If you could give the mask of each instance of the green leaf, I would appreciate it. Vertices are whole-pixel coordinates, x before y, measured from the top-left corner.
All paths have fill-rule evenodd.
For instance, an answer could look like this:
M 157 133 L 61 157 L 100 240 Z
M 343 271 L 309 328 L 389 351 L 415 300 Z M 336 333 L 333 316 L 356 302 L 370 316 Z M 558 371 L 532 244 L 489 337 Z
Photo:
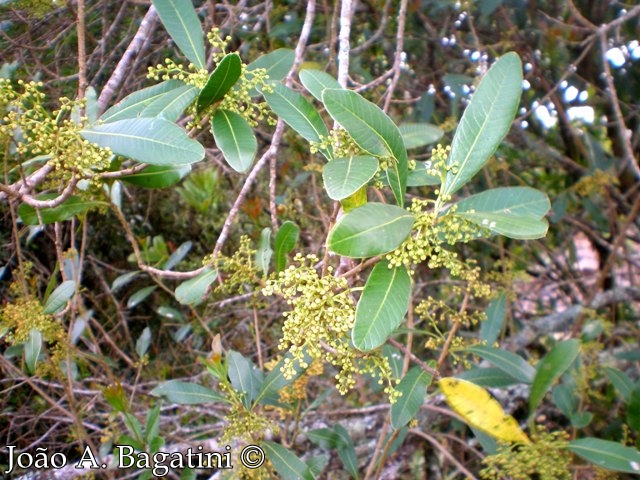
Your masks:
M 630 398 L 628 402 L 627 409 L 627 415 L 626 417 L 628 425 L 633 429 L 638 432 L 640 432 L 640 383 L 634 387 L 631 393 Z
M 99 119 L 104 123 L 120 120 L 137 118 L 149 106 L 169 92 L 185 87 L 185 83 L 177 80 L 168 80 L 161 83 L 137 91 L 129 95 L 103 113 Z
M 177 121 L 187 107 L 196 97 L 198 93 L 198 89 L 192 85 L 186 85 L 184 84 L 179 87 L 165 93 L 153 101 L 142 110 L 139 115 L 141 117 L 161 117 L 172 122 Z
M 61 283 L 51 294 L 44 305 L 43 312 L 45 314 L 52 314 L 56 313 L 64 307 L 69 299 L 74 295 L 76 288 L 76 282 L 72 280 L 68 280 Z
M 137 271 L 128 272 L 121 275 L 116 278 L 113 282 L 111 287 L 111 291 L 113 294 L 117 290 L 131 282 L 135 277 L 141 273 L 138 269 Z
M 346 469 L 353 478 L 359 478 L 358 471 L 358 462 L 353 441 L 345 428 L 339 424 L 334 424 L 334 430 L 340 439 L 337 449 L 338 454 Z
M 295 53 L 292 49 L 280 48 L 261 56 L 245 67 L 248 73 L 258 68 L 262 68 L 266 70 L 270 83 L 275 83 L 284 79 L 291 69 L 294 63 Z M 250 92 L 250 96 L 255 96 L 258 92 L 254 90 Z
M 412 214 L 397 206 L 371 202 L 347 213 L 340 218 L 328 236 L 328 248 L 335 253 L 352 258 L 362 258 L 385 254 L 397 248 L 410 234 L 415 219 Z
M 264 97 L 271 109 L 286 123 L 298 133 L 307 140 L 311 142 L 320 142 L 323 137 L 328 137 L 329 133 L 325 125 L 316 108 L 310 103 L 299 93 L 281 84 L 273 84 L 273 92 L 263 92 Z M 327 158 L 331 158 L 329 151 L 322 151 Z
M 168 33 L 184 55 L 190 61 L 199 69 L 205 68 L 205 49 L 203 31 L 199 20 L 191 0 L 151 0 L 157 11 L 159 16 Z
M 271 230 L 269 227 L 265 227 L 262 231 L 260 237 L 259 243 L 255 255 L 255 260 L 257 268 L 265 275 L 267 275 L 269 270 L 269 266 L 273 251 L 270 245 L 271 234 Z
M 36 370 L 36 366 L 42 350 L 42 344 L 43 338 L 41 332 L 37 329 L 30 329 L 29 337 L 24 344 L 24 348 L 25 362 L 27 370 L 30 374 L 34 374 Z
M 204 272 L 197 276 L 184 282 L 176 288 L 175 293 L 176 300 L 180 303 L 186 305 L 191 305 L 196 304 L 202 301 L 209 287 L 216 279 L 218 275 L 217 270 L 207 268 Z
M 329 197 L 334 200 L 341 200 L 348 197 L 356 192 L 365 185 L 372 179 L 378 170 L 378 160 L 370 156 L 356 156 L 348 158 L 340 158 L 334 159 L 325 164 L 323 168 L 323 181 Z
M 411 279 L 405 267 L 389 268 L 388 261 L 380 261 L 373 269 L 365 285 L 363 292 L 356 309 L 354 326 L 352 332 L 352 340 L 355 347 L 361 350 L 370 350 L 383 344 L 391 333 L 399 326 L 408 310 L 411 291 Z
M 426 397 L 426 390 L 432 380 L 432 376 L 417 366 L 413 366 L 407 373 L 396 388 L 402 395 L 391 407 L 391 423 L 393 428 L 397 430 L 407 424 L 417 413 L 421 407 Z
M 529 401 L 529 405 L 530 415 L 534 415 L 537 407 L 540 403 L 547 392 L 555 382 L 574 362 L 580 353 L 580 341 L 573 339 L 564 342 L 558 343 L 538 364 L 536 368 L 536 374 L 532 382 Z
M 256 137 L 252 129 L 245 119 L 237 113 L 219 108 L 212 117 L 212 132 L 217 146 L 222 152 L 227 163 L 235 170 L 241 173 L 247 171 L 251 166 L 255 158 L 258 149 Z
M 293 250 L 298 240 L 300 229 L 296 224 L 290 221 L 285 221 L 280 227 L 274 241 L 275 257 L 275 268 L 276 272 L 282 271 L 286 266 L 287 254 Z
M 324 71 L 313 69 L 304 69 L 299 72 L 299 77 L 302 84 L 317 100 L 322 101 L 322 94 L 325 89 L 340 89 L 342 88 L 338 81 L 332 76 Z
M 407 187 L 430 186 L 439 185 L 441 182 L 441 177 L 432 175 L 428 170 L 429 165 L 428 162 L 416 162 L 416 168 L 412 170 L 409 170 L 407 180 Z
M 472 382 L 480 386 L 490 388 L 503 388 L 521 382 L 499 368 L 493 367 L 474 367 L 459 374 L 455 377 Z
M 151 331 L 149 327 L 145 327 L 136 342 L 136 352 L 139 358 L 142 358 L 147 353 L 151 343 L 151 337 L 152 339 Z
M 493 154 L 509 130 L 515 116 L 522 92 L 522 67 L 520 59 L 516 53 L 511 52 L 504 55 L 491 67 L 480 83 L 462 117 L 454 135 L 448 165 L 456 167 L 457 173 L 449 171 L 444 182 L 441 195 L 448 198 L 464 185 L 480 170 Z
M 634 388 L 634 382 L 623 372 L 616 368 L 610 367 L 604 367 L 604 371 L 607 376 L 615 388 L 627 404 L 630 401 L 632 392 Z
M 320 428 L 307 432 L 308 439 L 320 447 L 326 449 L 332 449 L 342 445 L 342 441 L 340 437 L 336 431 L 332 429 L 326 428 Z
M 172 380 L 163 383 L 153 389 L 150 393 L 155 396 L 160 396 L 164 397 L 170 402 L 180 404 L 198 405 L 203 404 L 223 402 L 227 402 L 226 398 L 221 394 L 201 385 L 177 380 Z
M 279 444 L 268 441 L 262 441 L 261 446 L 265 452 L 267 457 L 283 480 L 301 480 L 299 479 L 309 480 L 313 479 L 308 466 L 301 460 L 287 449 Z
M 495 298 L 490 302 L 486 312 L 487 319 L 480 323 L 480 329 L 479 338 L 487 344 L 490 345 L 497 341 L 503 328 L 506 314 L 506 304 L 507 295 L 505 291 L 503 291 Z
M 168 165 L 149 165 L 140 172 L 122 177 L 121 180 L 134 185 L 146 188 L 165 188 L 173 185 L 177 183 L 191 171 L 191 166 L 187 165 L 175 167 Z
M 127 308 L 131 309 L 135 307 L 146 299 L 152 293 L 157 289 L 157 286 L 149 286 L 141 289 L 137 291 L 128 299 L 127 304 Z
M 570 450 L 589 462 L 605 469 L 624 472 L 634 474 L 640 474 L 640 451 L 632 447 L 628 447 L 616 442 L 589 437 L 571 441 L 568 448 Z
M 579 398 L 574 393 L 572 388 L 568 385 L 561 383 L 552 389 L 552 401 L 567 418 L 572 418 L 578 408 Z
M 548 221 L 543 218 L 550 208 L 550 203 L 548 198 L 543 192 L 527 187 L 506 187 L 488 190 L 464 199 L 457 203 L 457 209 L 455 214 L 492 231 L 516 239 L 534 239 L 543 237 L 546 233 L 548 228 Z
M 590 412 L 580 411 L 582 412 L 575 412 L 570 418 L 571 424 L 574 428 L 579 429 L 585 428 L 590 424 L 593 419 L 593 414 Z
M 212 104 L 222 99 L 236 83 L 241 76 L 242 68 L 242 63 L 240 57 L 237 53 L 231 53 L 224 56 L 210 76 L 206 84 L 199 94 L 197 102 L 197 111 L 201 112 Z
M 387 171 L 387 178 L 397 203 L 401 208 L 404 204 L 404 195 L 406 190 L 408 169 L 408 159 L 406 149 L 402 137 L 398 128 L 390 118 L 376 105 L 368 101 L 356 92 L 342 89 L 325 89 L 322 94 L 323 103 L 334 120 L 343 127 L 360 147 L 367 152 L 375 156 L 385 157 L 390 155 L 394 157 L 395 161 L 390 162 Z
M 200 143 L 188 137 L 183 129 L 171 122 L 162 118 L 137 118 L 120 120 L 105 124 L 91 127 L 80 132 L 84 138 L 104 148 L 109 148 L 116 154 L 142 162 L 154 165 L 184 165 L 198 162 L 204 158 L 204 149 Z
M 408 149 L 421 147 L 432 144 L 441 139 L 444 134 L 442 130 L 434 125 L 427 123 L 403 123 L 399 125 L 399 130 L 402 136 L 406 148 Z
M 239 353 L 231 350 L 226 357 L 228 367 L 227 370 L 230 381 L 236 391 L 244 395 L 242 400 L 245 407 L 249 409 L 253 400 L 259 395 L 264 378 L 263 373 L 254 366 L 252 362 L 247 359 Z
M 466 348 L 467 351 L 477 355 L 493 364 L 515 379 L 523 383 L 531 384 L 536 374 L 536 370 L 521 357 L 510 352 L 489 346 L 476 345 Z
M 191 249 L 193 244 L 191 241 L 186 241 L 179 246 L 170 256 L 167 260 L 162 267 L 162 269 L 167 270 L 171 270 L 179 263 L 183 260 Z
M 44 225 L 67 220 L 77 215 L 79 215 L 92 208 L 107 205 L 103 202 L 86 200 L 80 197 L 72 195 L 61 204 L 53 208 L 37 209 L 23 202 L 18 208 L 18 213 L 23 223 L 27 225 L 39 225 L 41 220 Z M 47 194 L 36 197 L 39 200 L 47 200 L 55 197 L 55 195 Z M 38 212 L 40 217 L 38 219 Z

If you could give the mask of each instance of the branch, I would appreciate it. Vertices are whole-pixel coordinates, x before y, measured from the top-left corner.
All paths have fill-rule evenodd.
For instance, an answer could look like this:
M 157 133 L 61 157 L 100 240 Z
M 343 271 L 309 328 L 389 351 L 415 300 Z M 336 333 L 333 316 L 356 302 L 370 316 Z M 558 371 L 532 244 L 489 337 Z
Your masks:
M 98 99 L 98 104 L 99 112 L 103 112 L 116 92 L 120 87 L 131 64 L 135 58 L 141 51 L 143 45 L 153 32 L 156 24 L 157 14 L 155 7 L 151 5 L 145 16 L 142 20 L 139 28 L 102 91 Z
M 343 0 L 341 6 L 339 40 L 338 67 L 338 76 L 337 80 L 342 87 L 346 87 L 348 78 L 349 70 L 350 42 L 350 33 L 353 7 L 352 0 Z
M 404 35 L 405 29 L 407 8 L 408 0 L 401 0 L 400 9 L 398 16 L 398 25 L 396 37 L 396 48 L 393 66 L 393 76 L 390 84 L 387 90 L 384 104 L 383 111 L 387 113 L 395 90 L 397 86 L 401 73 L 402 55 L 404 52 Z

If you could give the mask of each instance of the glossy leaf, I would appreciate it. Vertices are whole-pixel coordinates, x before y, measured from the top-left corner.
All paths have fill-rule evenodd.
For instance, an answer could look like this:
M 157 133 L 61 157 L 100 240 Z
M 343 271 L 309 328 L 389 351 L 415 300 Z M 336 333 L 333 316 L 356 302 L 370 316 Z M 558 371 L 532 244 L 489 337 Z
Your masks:
M 637 432 L 640 432 L 640 382 L 634 388 L 631 393 L 627 406 L 627 413 L 626 417 L 628 425 Z
M 236 83 L 241 76 L 242 68 L 242 63 L 240 57 L 237 53 L 229 53 L 223 58 L 209 77 L 207 82 L 199 94 L 197 102 L 197 111 L 201 112 L 214 103 L 222 99 Z
M 444 134 L 442 130 L 434 125 L 427 123 L 403 123 L 399 125 L 399 130 L 402 136 L 406 148 L 408 149 L 421 147 L 432 144 L 441 139 Z
M 570 450 L 584 459 L 593 464 L 605 469 L 624 472 L 634 474 L 640 474 L 640 451 L 632 447 L 625 446 L 619 443 L 611 441 L 588 437 L 571 441 L 568 448 Z
M 348 197 L 356 192 L 370 181 L 374 176 L 378 170 L 378 160 L 370 156 L 355 156 L 348 158 L 340 158 L 334 159 L 325 164 L 323 168 L 323 179 L 325 188 L 329 197 L 334 200 L 341 200 Z
M 480 325 L 480 340 L 484 341 L 488 346 L 496 342 L 502 331 L 504 325 L 506 313 L 507 299 L 507 294 L 503 291 L 489 303 L 486 312 L 487 318 Z
M 399 326 L 408 310 L 411 291 L 411 280 L 405 266 L 390 268 L 387 261 L 381 261 L 376 264 L 368 278 L 356 309 L 354 326 L 352 332 L 352 340 L 355 347 L 361 350 L 371 350 L 383 344 L 394 330 Z
M 151 344 L 151 340 L 152 336 L 151 331 L 149 327 L 145 327 L 136 342 L 136 352 L 139 358 L 143 358 L 148 351 Z
M 343 127 L 361 148 L 372 155 L 384 157 L 391 155 L 395 160 L 389 163 L 387 174 L 388 181 L 398 205 L 403 207 L 408 173 L 408 156 L 399 129 L 391 119 L 376 105 L 365 99 L 356 92 L 342 89 L 325 89 L 322 94 L 323 103 L 334 120 Z
M 301 460 L 287 449 L 281 445 L 270 441 L 263 441 L 261 445 L 267 457 L 274 467 L 282 480 L 312 480 L 313 478 L 307 465 Z
M 462 117 L 453 138 L 448 166 L 456 166 L 457 173 L 451 171 L 447 174 L 441 193 L 446 197 L 450 196 L 463 186 L 480 170 L 493 154 L 509 130 L 517 111 L 522 91 L 522 67 L 520 59 L 516 53 L 511 52 L 504 55 L 493 65 L 482 79 Z
M 407 187 L 430 186 L 439 185 L 441 182 L 441 178 L 430 173 L 427 168 L 428 162 L 416 162 L 416 168 L 412 170 L 409 170 L 407 178 Z
M 71 195 L 66 201 L 56 207 L 52 208 L 36 209 L 25 203 L 21 204 L 18 208 L 18 213 L 23 223 L 27 225 L 39 225 L 41 220 L 44 225 L 67 220 L 88 210 L 95 207 L 106 205 L 104 202 L 93 201 L 84 199 L 80 197 Z M 55 196 L 49 195 L 43 195 L 36 197 L 40 200 L 46 200 Z
M 177 183 L 191 171 L 191 166 L 187 165 L 175 167 L 168 165 L 150 165 L 139 172 L 122 177 L 121 180 L 134 185 L 146 188 L 165 188 L 173 185 Z
M 325 89 L 341 89 L 342 87 L 334 77 L 324 71 L 313 69 L 304 69 L 299 72 L 299 77 L 302 84 L 317 100 L 322 101 L 322 94 Z
M 124 286 L 130 283 L 137 275 L 142 273 L 139 271 L 131 271 L 133 272 L 128 272 L 116 277 L 111 286 L 111 292 L 114 293 L 119 289 Z
M 186 241 L 179 246 L 170 256 L 167 260 L 162 267 L 162 269 L 167 270 L 171 270 L 179 263 L 184 259 L 191 249 L 194 244 L 190 241 Z
M 299 93 L 281 84 L 273 84 L 273 92 L 263 92 L 264 97 L 271 109 L 286 123 L 293 129 L 308 141 L 315 142 L 320 142 L 323 137 L 327 137 L 329 133 L 325 125 L 316 108 L 310 103 Z M 330 154 L 326 151 L 322 151 L 324 155 L 330 158 Z
M 347 213 L 340 218 L 328 236 L 328 248 L 335 253 L 352 258 L 362 258 L 385 254 L 397 248 L 409 235 L 415 219 L 413 215 L 400 207 L 380 203 L 370 202 Z
M 160 396 L 165 397 L 168 401 L 172 403 L 194 405 L 223 402 L 227 402 L 226 398 L 221 394 L 215 391 L 201 385 L 177 380 L 172 380 L 163 383 L 153 389 L 150 393 L 155 396 Z
M 261 233 L 255 256 L 256 267 L 265 275 L 267 275 L 269 270 L 269 266 L 273 252 L 270 244 L 271 240 L 271 230 L 269 227 L 265 227 Z
M 455 378 L 445 377 L 438 382 L 449 406 L 471 426 L 502 442 L 531 444 L 529 439 L 512 416 L 506 414 L 500 404 L 483 388 L 468 381 Z
M 207 269 L 204 272 L 197 276 L 184 282 L 176 288 L 175 293 L 176 300 L 180 303 L 186 305 L 193 305 L 201 302 L 208 290 L 210 285 L 216 280 L 218 274 L 217 270 Z
M 295 54 L 292 49 L 280 48 L 261 56 L 245 67 L 248 73 L 258 68 L 262 68 L 266 70 L 270 82 L 274 83 L 283 80 L 289 72 L 294 62 Z M 252 96 L 259 92 L 251 92 Z
M 549 389 L 574 362 L 580 353 L 580 341 L 573 339 L 557 344 L 538 364 L 536 368 L 536 374 L 533 380 L 531 387 L 529 402 L 529 407 L 530 415 L 534 415 L 536 409 Z
M 347 430 L 339 423 L 334 425 L 334 430 L 340 439 L 337 447 L 336 448 L 339 456 L 345 468 L 353 478 L 358 478 L 358 461 L 353 441 Z
M 548 221 L 542 217 L 550 210 L 550 203 L 548 198 L 543 192 L 527 187 L 506 187 L 488 190 L 466 198 L 457 203 L 456 215 L 460 216 L 476 224 L 508 237 L 518 239 L 530 239 L 541 238 L 546 234 L 548 227 Z
M 235 170 L 241 173 L 247 171 L 253 163 L 258 149 L 256 137 L 252 129 L 245 119 L 241 117 L 238 113 L 222 109 L 217 109 L 212 119 L 212 132 L 217 146 L 222 152 L 227 163 Z
M 417 413 L 423 404 L 426 397 L 426 390 L 432 380 L 432 376 L 417 366 L 413 366 L 407 373 L 396 388 L 402 395 L 391 407 L 391 423 L 394 429 L 399 429 L 408 423 Z
M 43 338 L 41 332 L 37 329 L 34 328 L 30 330 L 28 339 L 24 344 L 24 355 L 27 371 L 31 374 L 35 373 L 37 364 L 42 350 L 42 346 Z
M 457 375 L 456 378 L 467 380 L 479 386 L 490 388 L 504 388 L 521 382 L 499 368 L 495 367 L 475 367 L 464 371 Z
M 634 388 L 634 382 L 623 372 L 618 369 L 611 367 L 604 367 L 604 371 L 607 376 L 612 383 L 618 393 L 620 394 L 624 401 L 628 403 L 631 397 L 631 394 Z
M 157 289 L 157 286 L 149 286 L 141 289 L 137 291 L 128 299 L 127 304 L 127 308 L 131 309 L 135 307 L 142 302 Z
M 226 358 L 228 368 L 227 369 L 229 378 L 235 390 L 244 395 L 243 398 L 243 403 L 248 410 L 251 406 L 251 404 L 261 390 L 262 383 L 264 380 L 264 376 L 262 372 L 254 367 L 253 363 L 236 351 L 230 351 Z
M 73 296 L 76 290 L 76 282 L 72 280 L 68 280 L 61 283 L 51 294 L 48 298 L 44 306 L 43 311 L 44 314 L 52 314 L 56 313 L 64 307 L 69 299 Z
M 104 148 L 109 148 L 116 154 L 142 162 L 154 165 L 184 165 L 198 162 L 204 158 L 204 149 L 200 143 L 188 137 L 183 129 L 171 122 L 162 118 L 138 118 L 121 120 L 88 128 L 80 132 L 84 138 Z
M 191 0 L 151 0 L 159 16 L 168 33 L 184 55 L 188 59 L 199 69 L 205 68 L 205 52 L 204 37 L 200 21 L 197 15 Z
M 536 374 L 536 370 L 521 357 L 510 352 L 489 346 L 481 345 L 476 345 L 467 348 L 466 350 L 483 358 L 502 370 L 507 374 L 523 383 L 530 384 Z
M 99 118 L 103 123 L 107 123 L 119 120 L 137 118 L 150 105 L 161 98 L 167 93 L 186 86 L 183 82 L 176 80 L 168 80 L 161 83 L 137 91 L 129 95 L 103 113 Z
M 274 241 L 275 259 L 275 270 L 278 272 L 283 270 L 286 266 L 287 254 L 293 250 L 298 240 L 300 229 L 296 224 L 290 221 L 285 221 L 280 227 Z
M 147 105 L 139 114 L 140 117 L 154 117 L 158 116 L 173 122 L 177 121 L 184 111 L 193 101 L 197 97 L 198 90 L 195 86 L 183 84 L 182 85 L 165 93 Z

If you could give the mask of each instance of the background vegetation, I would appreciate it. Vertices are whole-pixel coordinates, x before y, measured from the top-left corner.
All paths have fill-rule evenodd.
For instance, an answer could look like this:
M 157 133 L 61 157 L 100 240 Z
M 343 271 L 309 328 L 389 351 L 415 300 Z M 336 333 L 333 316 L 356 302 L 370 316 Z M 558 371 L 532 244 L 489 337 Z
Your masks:
M 203 32 L 219 29 L 206 45 L 205 75 L 184 91 L 193 107 L 172 119 L 164 102 L 160 131 L 167 136 L 174 121 L 181 127 L 175 142 L 203 160 L 167 167 L 124 152 L 114 159 L 85 141 L 95 142 L 95 119 L 132 93 L 163 81 L 149 77 L 149 67 L 166 66 L 165 58 L 185 65 L 194 58 L 148 2 L 18 0 L 0 2 L 0 48 L 2 54 L 2 148 L 0 284 L 0 438 L 28 453 L 41 446 L 77 459 L 87 445 L 108 461 L 116 443 L 151 452 L 204 444 L 209 451 L 261 442 L 272 462 L 261 469 L 231 473 L 262 478 L 629 478 L 639 470 L 640 390 L 638 363 L 638 254 L 640 86 L 639 6 L 621 2 L 569 1 L 393 1 L 193 3 Z M 386 250 L 356 255 L 328 253 L 326 239 L 343 212 L 326 187 L 322 151 L 366 149 L 336 112 L 343 102 L 316 95 L 298 71 L 321 71 L 380 107 L 400 130 L 417 169 L 446 155 L 432 147 L 451 144 L 463 112 L 492 63 L 514 51 L 522 61 L 522 90 L 513 127 L 482 170 L 455 193 L 455 200 L 501 186 L 533 187 L 551 199 L 547 236 L 493 235 L 446 247 L 468 267 L 473 259 L 481 276 L 461 275 L 447 262 L 411 262 L 411 294 L 400 325 L 367 356 L 342 343 L 320 345 L 324 361 L 313 362 L 295 382 L 280 370 L 288 340 L 282 329 L 293 307 L 308 308 L 299 278 L 314 288 L 309 299 L 333 297 L 334 321 L 362 294 Z M 204 97 L 202 80 L 225 60 L 233 73 L 234 51 L 245 65 L 270 69 L 287 57 L 280 84 L 302 95 L 329 127 L 341 125 L 351 134 L 323 144 L 293 128 L 289 110 L 279 108 L 275 93 L 246 75 L 219 96 Z M 256 139 L 254 153 L 225 151 L 222 133 L 209 130 L 208 115 L 220 119 L 220 110 L 244 115 Z M 400 203 L 390 176 L 348 199 L 357 204 Z M 408 187 L 406 200 L 439 197 L 428 179 Z M 490 390 L 503 407 L 492 415 L 485 392 L 450 378 L 464 378 Z M 340 363 L 342 349 L 366 364 L 346 377 Z M 118 472 L 109 469 L 99 474 L 112 478 L 151 474 L 146 469 Z M 276 280 L 284 265 L 296 267 L 297 279 Z M 11 113 L 32 112 L 17 129 Z M 42 99 L 24 83 L 42 81 Z M 307 324 L 301 324 L 298 340 L 313 335 Z M 170 477 L 194 478 L 195 472 L 172 471 Z M 7 450 L 0 450 L 0 467 L 8 465 Z M 155 163 L 153 176 L 139 163 Z M 378 377 L 403 382 L 378 385 Z M 251 64 L 268 52 L 270 60 Z

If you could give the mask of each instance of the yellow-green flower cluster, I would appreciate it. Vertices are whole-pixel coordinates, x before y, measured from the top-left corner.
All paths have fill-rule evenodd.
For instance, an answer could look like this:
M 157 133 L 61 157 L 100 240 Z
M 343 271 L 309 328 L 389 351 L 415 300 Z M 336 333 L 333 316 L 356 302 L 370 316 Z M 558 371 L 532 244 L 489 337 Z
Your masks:
M 235 112 L 242 116 L 252 127 L 256 127 L 260 121 L 265 120 L 270 124 L 275 123 L 265 102 L 257 102 L 250 94 L 256 90 L 269 91 L 268 75 L 265 68 L 258 68 L 248 71 L 245 64 L 243 63 L 240 77 L 234 86 L 219 103 L 212 105 L 200 112 L 197 111 L 197 106 L 195 102 L 188 107 L 187 112 L 192 118 L 187 127 L 192 128 L 197 128 L 205 117 L 212 114 L 218 108 Z M 167 58 L 164 65 L 160 64 L 148 68 L 148 77 L 157 80 L 178 80 L 203 90 L 211 74 L 205 69 L 199 69 L 191 63 L 185 66 Z M 214 28 L 206 35 L 213 48 L 212 58 L 216 66 L 227 54 L 227 48 L 232 37 L 221 38 L 219 29 Z
M 556 431 L 551 433 L 543 432 L 532 435 L 533 442 L 529 444 L 509 445 L 500 445 L 496 454 L 486 457 L 482 462 L 488 466 L 481 471 L 481 477 L 486 480 L 495 480 L 503 478 L 509 478 L 515 480 L 528 480 L 532 478 L 538 478 L 542 480 L 568 480 L 573 477 L 570 469 L 571 457 L 567 450 L 569 437 L 567 433 L 562 431 Z
M 240 238 L 239 246 L 231 257 L 219 256 L 214 263 L 209 257 L 204 259 L 203 265 L 212 265 L 221 273 L 222 281 L 215 289 L 216 293 L 232 294 L 233 293 L 245 293 L 243 289 L 247 285 L 253 285 L 258 279 L 258 270 L 255 264 L 254 259 L 256 251 L 251 246 L 251 241 L 248 236 L 244 235 Z
M 321 150 L 333 151 L 335 158 L 349 158 L 358 155 L 366 154 L 357 143 L 353 139 L 346 130 L 340 127 L 334 128 L 336 129 L 331 130 L 329 136 L 321 136 L 321 142 L 310 142 L 310 151 L 313 155 Z
M 80 135 L 80 131 L 87 122 L 87 118 L 82 118 L 77 122 L 70 118 L 73 111 L 78 111 L 83 105 L 83 101 L 73 101 L 66 98 L 60 98 L 60 109 L 49 112 L 43 105 L 45 96 L 41 91 L 42 83 L 18 81 L 17 84 L 21 91 L 16 90 L 8 79 L 0 79 L 0 93 L 2 113 L 0 124 L 0 141 L 6 145 L 8 141 L 14 147 L 18 163 L 37 156 L 50 156 L 49 164 L 54 167 L 60 178 L 68 179 L 74 176 L 78 179 L 109 167 L 112 155 L 110 149 L 102 148 L 86 140 Z
M 395 389 L 395 383 L 388 360 L 377 352 L 364 354 L 358 351 L 351 345 L 350 333 L 355 321 L 355 309 L 346 280 L 333 276 L 331 266 L 327 270 L 327 275 L 320 277 L 313 265 L 319 261 L 314 255 L 303 256 L 299 254 L 293 259 L 295 264 L 278 274 L 277 278 L 269 280 L 262 293 L 268 296 L 276 294 L 284 297 L 291 309 L 284 313 L 283 337 L 278 348 L 290 351 L 292 358 L 285 358 L 282 372 L 285 378 L 292 378 L 296 375 L 298 368 L 305 369 L 315 360 L 322 360 L 334 366 L 339 371 L 335 376 L 338 391 L 342 394 L 348 393 L 356 384 L 355 376 L 368 373 L 382 384 L 387 384 L 384 390 L 393 403 L 400 395 Z
M 234 402 L 226 418 L 227 423 L 222 436 L 222 441 L 227 442 L 243 440 L 249 443 L 259 442 L 263 439 L 265 434 L 269 431 L 278 434 L 278 426 L 262 414 L 246 409 L 241 402 Z
M 445 267 L 451 270 L 455 276 L 460 276 L 453 271 L 458 269 L 457 254 L 443 248 L 444 244 L 450 246 L 460 243 L 466 243 L 487 234 L 486 230 L 459 216 L 455 215 L 455 206 L 450 209 L 447 214 L 439 216 L 436 211 L 425 211 L 431 203 L 427 200 L 414 199 L 408 210 L 414 215 L 415 221 L 412 234 L 395 250 L 386 255 L 390 268 L 402 265 L 408 267 L 429 260 L 429 268 Z

